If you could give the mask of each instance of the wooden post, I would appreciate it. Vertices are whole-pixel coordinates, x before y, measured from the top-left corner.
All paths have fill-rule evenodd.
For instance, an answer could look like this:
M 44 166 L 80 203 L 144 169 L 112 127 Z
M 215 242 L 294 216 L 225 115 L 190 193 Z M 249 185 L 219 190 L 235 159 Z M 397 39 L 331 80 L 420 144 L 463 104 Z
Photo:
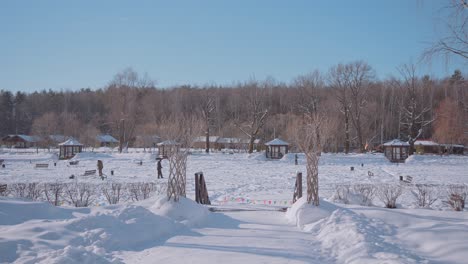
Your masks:
M 195 173 L 195 201 L 198 203 L 200 203 L 199 190 L 199 173 Z
M 302 197 L 302 173 L 300 172 L 298 172 L 296 176 L 296 180 L 294 193 L 293 198 L 293 203 L 297 201 L 298 199 Z
M 195 173 L 195 199 L 197 203 L 210 205 L 211 203 L 209 199 L 209 198 L 204 177 L 202 172 L 197 172 L 199 173 Z

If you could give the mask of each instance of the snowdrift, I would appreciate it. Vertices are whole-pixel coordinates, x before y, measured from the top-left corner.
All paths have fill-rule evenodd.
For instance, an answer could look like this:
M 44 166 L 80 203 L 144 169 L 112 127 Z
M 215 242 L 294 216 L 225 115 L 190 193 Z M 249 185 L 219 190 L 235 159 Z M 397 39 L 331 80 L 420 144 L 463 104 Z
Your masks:
M 145 201 L 145 203 L 91 208 L 65 208 L 55 207 L 45 203 L 24 201 L 12 199 L 0 199 L 0 228 L 1 232 L 0 241 L 0 263 L 7 262 L 56 263 L 98 263 L 119 262 L 113 255 L 115 251 L 139 251 L 162 244 L 171 237 L 177 235 L 198 235 L 187 227 L 202 224 L 207 218 L 209 213 L 206 209 L 187 199 L 181 199 L 180 203 L 169 202 L 164 198 L 158 198 L 154 201 Z

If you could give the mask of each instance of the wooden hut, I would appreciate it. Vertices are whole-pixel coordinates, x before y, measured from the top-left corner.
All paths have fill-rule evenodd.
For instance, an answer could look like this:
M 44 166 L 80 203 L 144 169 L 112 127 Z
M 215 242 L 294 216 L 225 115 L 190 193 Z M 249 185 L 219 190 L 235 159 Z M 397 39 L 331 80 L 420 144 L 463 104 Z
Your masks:
M 409 148 L 410 146 L 408 142 L 401 141 L 401 140 L 396 139 L 391 141 L 384 144 L 384 153 L 387 158 L 392 162 L 402 163 L 403 162 L 408 158 Z
M 59 144 L 59 150 L 60 150 L 59 154 L 59 158 L 62 159 L 69 159 L 75 156 L 75 154 L 83 152 L 82 151 L 82 147 L 84 146 L 75 139 L 71 138 L 64 142 Z
M 281 159 L 284 155 L 288 153 L 289 147 L 289 143 L 286 142 L 277 138 L 275 138 L 275 139 L 266 143 L 265 142 L 266 150 L 266 157 L 272 159 Z
M 2 138 L 2 142 L 9 147 L 18 148 L 25 148 L 38 147 L 38 145 L 41 140 L 39 137 L 26 135 L 16 134 L 18 135 L 9 135 Z
M 116 147 L 119 143 L 119 141 L 112 136 L 108 134 L 104 134 L 102 135 L 98 135 L 97 134 L 96 139 L 100 147 Z
M 159 156 L 163 158 L 167 158 L 171 153 L 178 152 L 180 149 L 180 144 L 173 140 L 167 140 L 157 144 Z

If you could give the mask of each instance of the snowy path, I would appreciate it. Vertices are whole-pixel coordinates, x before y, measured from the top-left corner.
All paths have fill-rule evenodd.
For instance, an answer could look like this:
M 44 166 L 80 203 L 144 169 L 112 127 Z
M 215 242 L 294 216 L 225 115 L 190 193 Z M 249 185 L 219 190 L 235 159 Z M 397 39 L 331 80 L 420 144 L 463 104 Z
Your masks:
M 193 229 L 200 234 L 196 236 L 177 236 L 168 240 L 161 246 L 144 250 L 140 252 L 126 252 L 121 256 L 126 263 L 208 263 L 336 263 L 333 258 L 324 257 L 320 244 L 310 233 L 303 232 L 293 225 L 287 223 L 283 212 L 267 211 L 247 212 L 236 212 L 214 213 L 217 226 L 197 229 Z

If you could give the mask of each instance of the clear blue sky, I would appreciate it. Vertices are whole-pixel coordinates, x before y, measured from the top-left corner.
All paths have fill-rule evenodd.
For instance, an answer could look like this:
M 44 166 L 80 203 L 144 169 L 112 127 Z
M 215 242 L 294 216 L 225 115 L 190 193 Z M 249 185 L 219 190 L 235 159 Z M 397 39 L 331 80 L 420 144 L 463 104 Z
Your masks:
M 449 0 L 397 0 L 387 1 L 365 0 L 349 1 L 345 0 L 331 1 L 269 1 L 265 0 L 215 1 L 26 1 L 0 1 L 0 89 L 28 91 L 47 89 L 103 88 L 116 73 L 130 66 L 140 74 L 147 73 L 161 88 L 179 84 L 229 84 L 254 78 L 260 80 L 272 75 L 278 81 L 288 82 L 298 75 L 317 69 L 327 71 L 330 66 L 359 59 L 366 60 L 376 70 L 378 77 L 383 78 L 396 73 L 396 67 L 404 63 L 417 62 L 422 51 L 435 37 L 435 20 L 438 10 Z M 420 72 L 438 77 L 451 74 L 456 67 L 466 72 L 461 62 L 452 61 L 448 64 L 442 59 L 421 68 Z

